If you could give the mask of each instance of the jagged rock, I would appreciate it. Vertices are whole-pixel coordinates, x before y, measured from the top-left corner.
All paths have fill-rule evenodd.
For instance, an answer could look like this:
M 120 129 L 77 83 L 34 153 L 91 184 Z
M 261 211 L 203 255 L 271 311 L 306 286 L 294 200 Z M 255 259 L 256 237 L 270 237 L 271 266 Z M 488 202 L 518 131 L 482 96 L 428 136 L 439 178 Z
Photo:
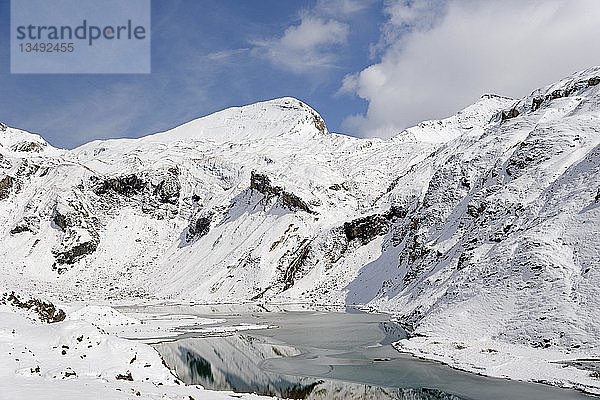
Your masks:
M 105 179 L 96 184 L 93 190 L 96 194 L 101 195 L 112 192 L 128 197 L 141 192 L 145 186 L 144 182 L 141 178 L 134 174 L 130 174 L 128 175 Z M 93 180 L 97 180 L 99 178 L 94 177 Z
M 519 144 L 507 162 L 506 167 L 506 173 L 514 179 L 522 175 L 526 169 L 539 165 L 564 151 L 565 143 L 550 139 L 541 132 L 534 132 L 525 140 Z
M 376 237 L 387 233 L 390 225 L 388 218 L 378 214 L 368 216 L 359 218 L 352 221 L 344 223 L 344 232 L 348 241 L 359 239 L 364 244 L 368 243 Z
M 583 81 L 579 81 L 572 83 L 561 89 L 557 89 L 549 93 L 544 96 L 540 96 L 533 98 L 532 103 L 531 110 L 535 111 L 540 108 L 543 103 L 549 102 L 553 100 L 570 96 L 576 94 L 585 89 L 600 84 L 600 77 L 596 76 Z
M 30 141 L 23 141 L 25 142 L 20 142 L 15 144 L 11 146 L 11 150 L 17 152 L 38 152 L 38 153 L 42 151 L 46 145 L 41 143 Z
M 5 123 L 0 122 L 0 131 L 3 132 L 7 130 L 7 125 L 3 124 Z
M 53 252 L 57 263 L 60 265 L 68 265 L 73 264 L 86 256 L 91 254 L 96 251 L 98 246 L 99 242 L 97 238 L 90 238 L 90 239 L 77 244 L 63 251 L 57 251 Z
M 270 180 L 266 175 L 257 173 L 252 170 L 251 175 L 250 188 L 259 192 L 267 196 L 278 195 L 280 191 L 280 188 L 272 186 Z
M 474 203 L 469 203 L 466 210 L 467 214 L 474 218 L 476 218 L 480 216 L 485 210 L 487 206 L 487 202 L 482 202 L 478 204 Z
M 82 202 L 66 200 L 64 204 L 57 204 L 52 220 L 56 226 L 60 228 L 63 233 L 62 239 L 59 245 L 53 248 L 52 252 L 58 265 L 70 265 L 95 252 L 99 244 L 100 239 L 96 229 L 97 221 L 95 217 L 89 213 L 86 206 Z
M 534 98 L 533 97 L 532 102 L 531 111 L 535 111 L 540 108 L 544 101 L 544 98 L 538 97 Z
M 597 193 L 595 197 L 595 203 L 600 203 L 600 186 L 597 190 Z
M 3 200 L 8 198 L 10 194 L 12 188 L 13 188 L 15 184 L 15 180 L 12 176 L 7 175 L 3 177 L 5 178 L 0 179 L 0 200 Z
M 20 297 L 13 292 L 9 294 L 4 294 L 0 300 L 0 304 L 8 304 L 35 312 L 39 317 L 41 321 L 49 323 L 60 322 L 66 318 L 66 313 L 62 310 L 57 308 L 52 303 L 32 298 L 26 301 L 21 300 Z
M 212 213 L 205 213 L 197 216 L 191 220 L 187 230 L 186 237 L 186 241 L 189 242 L 196 240 L 204 236 L 209 232 L 212 219 Z
M 310 251 L 311 240 L 307 239 L 303 239 L 299 246 L 293 250 L 289 250 L 279 261 L 278 269 L 283 271 L 281 282 L 282 286 L 281 291 L 287 290 L 293 286 L 295 281 L 298 279 L 298 275 L 308 258 Z
M 322 134 L 326 134 L 327 132 L 327 128 L 325 122 L 321 116 L 314 112 L 311 112 L 311 113 L 313 117 L 313 122 L 318 131 Z
M 278 186 L 273 186 L 268 176 L 252 171 L 251 176 L 250 189 L 255 190 L 259 192 L 268 198 L 277 196 L 283 207 L 293 210 L 298 209 L 309 213 L 313 213 L 307 204 L 300 198 L 294 194 L 286 191 L 282 188 Z
M 169 168 L 167 174 L 165 178 L 159 182 L 154 191 L 158 198 L 161 203 L 167 203 L 175 205 L 178 203 L 181 189 L 181 185 L 178 178 L 179 174 L 179 170 L 176 168 Z
M 516 108 L 512 108 L 512 109 L 504 111 L 501 112 L 501 121 L 503 121 L 511 119 L 516 117 L 520 115 L 520 113 Z
M 17 223 L 13 229 L 9 232 L 14 235 L 19 233 L 28 232 L 37 233 L 39 230 L 40 218 L 35 215 L 30 216 L 25 216 L 22 220 Z

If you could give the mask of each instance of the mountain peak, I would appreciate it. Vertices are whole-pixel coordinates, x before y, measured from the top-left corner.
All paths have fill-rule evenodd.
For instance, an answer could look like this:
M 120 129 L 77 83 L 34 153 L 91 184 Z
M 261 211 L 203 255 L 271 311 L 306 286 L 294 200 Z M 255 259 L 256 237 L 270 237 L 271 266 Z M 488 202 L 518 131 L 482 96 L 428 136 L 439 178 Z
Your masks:
M 42 137 L 36 134 L 10 127 L 0 121 L 0 147 L 3 147 L 15 152 L 40 152 L 48 148 L 52 148 Z
M 290 97 L 284 97 L 238 107 L 232 107 L 194 120 L 167 131 L 143 138 L 143 140 L 160 141 L 174 141 L 186 139 L 206 139 L 218 142 L 237 142 L 258 140 L 284 136 L 292 138 L 328 134 L 328 130 L 322 117 L 312 108 L 300 100 Z

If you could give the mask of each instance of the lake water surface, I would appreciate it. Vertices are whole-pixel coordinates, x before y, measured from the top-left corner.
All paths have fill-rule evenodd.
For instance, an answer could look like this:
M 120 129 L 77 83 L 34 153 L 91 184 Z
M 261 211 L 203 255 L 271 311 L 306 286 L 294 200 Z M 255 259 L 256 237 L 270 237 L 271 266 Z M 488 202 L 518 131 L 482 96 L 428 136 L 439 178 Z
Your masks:
M 262 312 L 258 313 L 210 313 L 207 317 L 224 317 L 231 326 L 242 323 L 273 325 L 277 328 L 208 337 L 194 333 L 183 334 L 174 340 L 162 341 L 155 346 L 167 364 L 183 382 L 190 384 L 199 384 L 209 389 L 256 393 L 287 398 L 325 399 L 448 399 L 452 400 L 465 399 L 523 399 L 538 400 L 589 399 L 593 398 L 575 391 L 565 390 L 545 385 L 490 378 L 456 370 L 439 363 L 421 360 L 393 349 L 390 343 L 403 337 L 403 331 L 384 315 L 340 312 Z

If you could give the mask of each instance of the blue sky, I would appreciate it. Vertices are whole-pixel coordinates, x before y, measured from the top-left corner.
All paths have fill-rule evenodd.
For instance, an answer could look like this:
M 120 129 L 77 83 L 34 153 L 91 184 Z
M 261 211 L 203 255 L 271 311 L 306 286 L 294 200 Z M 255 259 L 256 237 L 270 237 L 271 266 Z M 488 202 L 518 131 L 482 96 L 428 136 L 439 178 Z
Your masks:
M 378 40 L 380 26 L 384 20 L 381 3 L 364 1 L 361 9 L 336 16 L 335 20 L 347 28 L 343 40 L 325 46 L 320 56 L 336 53 L 327 65 L 301 65 L 308 60 L 297 59 L 297 66 L 280 63 L 267 54 L 267 46 L 282 36 L 289 27 L 298 26 L 310 16 L 325 23 L 333 19 L 330 12 L 317 10 L 317 1 L 277 0 L 246 1 L 232 0 L 152 0 L 152 73 L 148 75 L 27 75 L 9 74 L 8 42 L 9 38 L 8 18 L 10 9 L 9 0 L 0 0 L 1 29 L 0 42 L 0 119 L 9 125 L 41 133 L 52 145 L 72 147 L 96 138 L 133 137 L 167 129 L 197 117 L 228 107 L 284 96 L 293 96 L 304 100 L 317 109 L 327 121 L 331 130 L 340 130 L 343 119 L 349 114 L 364 111 L 367 103 L 355 96 L 337 94 L 344 76 L 369 64 L 369 46 Z
M 595 51 L 600 33 L 600 1 L 592 0 L 284 0 L 152 0 L 152 73 L 145 75 L 21 75 L 9 73 L 9 0 L 0 0 L 0 120 L 9 125 L 40 133 L 55 146 L 71 148 L 94 139 L 117 137 L 136 137 L 163 130 L 224 108 L 284 96 L 297 97 L 314 107 L 325 119 L 330 130 L 354 135 L 388 137 L 422 120 L 444 118 L 473 103 L 484 93 L 495 93 L 517 98 L 578 70 L 600 64 L 600 52 Z

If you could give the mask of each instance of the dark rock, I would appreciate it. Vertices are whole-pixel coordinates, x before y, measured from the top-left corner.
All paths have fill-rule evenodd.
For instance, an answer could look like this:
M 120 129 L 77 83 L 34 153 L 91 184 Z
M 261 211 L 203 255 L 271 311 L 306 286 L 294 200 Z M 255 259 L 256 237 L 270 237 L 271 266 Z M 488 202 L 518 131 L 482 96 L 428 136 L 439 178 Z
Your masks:
M 0 200 L 4 200 L 8 198 L 10 194 L 11 190 L 14 186 L 15 184 L 15 180 L 13 177 L 6 175 L 4 178 L 0 179 Z
M 280 199 L 283 205 L 289 209 L 293 210 L 295 209 L 299 209 L 308 213 L 312 213 L 312 212 L 306 203 L 300 198 L 294 194 L 284 191 L 282 191 L 280 195 Z
M 600 84 L 600 77 L 596 76 L 595 77 L 589 78 L 587 82 L 588 84 L 588 86 L 595 86 L 599 84 Z
M 285 291 L 293 286 L 298 272 L 304 264 L 309 254 L 310 248 L 310 242 L 308 239 L 304 239 L 300 246 L 293 254 L 293 258 L 286 269 L 284 273 L 283 280 L 283 287 L 282 291 Z M 285 258 L 286 256 L 282 257 Z
M 250 189 L 255 190 L 267 196 L 274 195 L 278 195 L 281 190 L 279 187 L 275 187 L 271 185 L 270 179 L 266 175 L 257 173 L 253 171 L 251 173 Z
M 99 244 L 95 238 L 85 241 L 74 246 L 66 250 L 62 251 L 52 251 L 58 264 L 73 264 L 88 255 L 93 253 L 97 248 Z
M 597 190 L 597 193 L 595 197 L 595 203 L 600 203 L 600 186 Z
M 97 195 L 101 195 L 112 192 L 128 197 L 141 192 L 145 188 L 145 183 L 141 178 L 134 174 L 122 176 L 112 178 L 108 178 L 100 182 L 93 190 Z
M 376 214 L 359 218 L 352 221 L 344 223 L 344 232 L 349 242 L 355 239 L 359 239 L 364 244 L 368 243 L 376 237 L 387 233 L 390 225 L 388 218 L 382 215 Z
M 501 113 L 501 121 L 503 121 L 511 119 L 516 117 L 520 115 L 519 111 L 515 108 L 513 107 L 512 109 L 503 111 Z
M 532 104 L 531 109 L 533 111 L 535 111 L 540 108 L 542 104 L 544 101 L 544 99 L 540 97 L 537 97 L 532 100 Z
M 26 309 L 35 312 L 39 316 L 41 321 L 51 323 L 63 321 L 66 317 L 66 315 L 63 310 L 57 308 L 51 303 L 32 298 L 26 301 L 21 300 L 20 297 L 13 292 L 8 295 L 5 293 L 2 297 L 0 303 L 7 303 L 19 308 Z
M 100 242 L 99 235 L 96 230 L 97 220 L 94 216 L 89 214 L 84 204 L 80 202 L 73 202 L 60 209 L 56 207 L 51 221 L 64 233 L 61 243 L 51 251 L 59 265 L 73 264 L 84 257 L 95 252 Z M 59 271 L 61 269 L 53 268 Z
M 39 225 L 40 221 L 39 217 L 35 215 L 30 216 L 26 216 L 20 221 L 17 224 L 10 232 L 12 235 L 25 232 L 30 232 L 37 233 L 39 229 Z
M 486 202 L 482 202 L 478 204 L 468 204 L 466 210 L 468 215 L 469 215 L 474 218 L 476 218 L 480 216 L 485 210 L 487 206 Z
M 188 230 L 186 234 L 186 241 L 189 242 L 196 240 L 204 236 L 209 232 L 212 219 L 212 213 L 200 215 L 192 219 L 192 220 L 188 226 Z
M 309 213 L 313 213 L 304 201 L 293 193 L 287 192 L 282 188 L 278 186 L 273 186 L 268 176 L 251 171 L 251 176 L 250 189 L 255 190 L 262 194 L 268 198 L 273 197 L 278 197 L 282 205 L 286 208 L 293 210 L 298 209 Z
M 321 134 L 326 134 L 327 130 L 326 124 L 325 123 L 323 119 L 317 113 L 313 112 L 312 111 L 313 123 L 317 129 Z
M 567 93 L 568 92 L 558 89 L 560 90 L 555 90 L 545 97 L 548 98 L 546 99 L 552 100 L 564 97 L 566 97 Z
M 517 178 L 526 172 L 526 169 L 536 166 L 551 158 L 552 156 L 561 152 L 562 150 L 559 143 L 547 141 L 544 137 L 531 137 L 520 143 L 508 160 L 506 166 L 506 173 L 513 178 Z
M 405 218 L 408 214 L 408 209 L 405 207 L 401 205 L 392 205 L 389 210 L 385 213 L 383 215 L 386 219 L 391 220 L 395 219 L 396 218 Z
M 17 152 L 40 152 L 44 149 L 45 145 L 45 144 L 40 143 L 31 141 L 32 142 L 23 141 L 25 142 L 20 142 L 15 144 L 11 146 L 11 150 Z
M 4 123 L 0 122 L 0 131 L 2 132 L 6 131 L 8 127 Z
M 118 380 L 134 381 L 132 375 L 130 371 L 128 371 L 124 374 L 120 374 L 116 375 L 115 379 Z
M 155 187 L 154 192 L 158 198 L 161 203 L 167 203 L 175 205 L 178 203 L 181 189 L 181 185 L 179 181 L 179 170 L 176 168 L 169 168 L 168 171 L 167 176 Z

